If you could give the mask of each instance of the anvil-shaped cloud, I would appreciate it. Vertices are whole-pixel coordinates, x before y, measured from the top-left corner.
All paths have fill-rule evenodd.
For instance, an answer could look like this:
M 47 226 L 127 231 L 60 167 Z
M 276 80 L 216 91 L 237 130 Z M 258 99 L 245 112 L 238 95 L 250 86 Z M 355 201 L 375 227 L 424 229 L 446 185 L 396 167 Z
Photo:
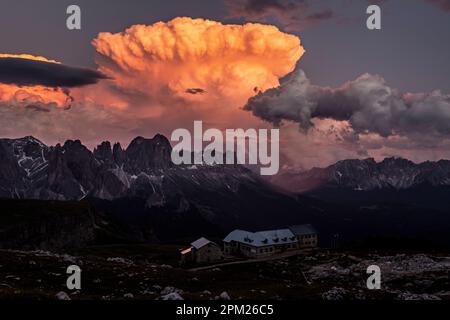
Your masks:
M 115 79 L 115 85 L 118 89 L 150 97 L 160 103 L 170 104 L 170 100 L 177 99 L 188 103 L 193 101 L 197 103 L 205 102 L 212 104 L 228 99 L 241 102 L 253 95 L 255 87 L 264 90 L 277 86 L 280 78 L 293 71 L 297 62 L 304 53 L 299 37 L 281 32 L 274 26 L 258 24 L 228 25 L 209 20 L 185 18 L 175 18 L 167 23 L 161 22 L 149 26 L 143 25 L 136 25 L 119 34 L 101 33 L 93 42 L 98 54 L 96 59 L 101 72 Z M 189 88 L 200 88 L 208 94 L 198 95 L 189 94 Z

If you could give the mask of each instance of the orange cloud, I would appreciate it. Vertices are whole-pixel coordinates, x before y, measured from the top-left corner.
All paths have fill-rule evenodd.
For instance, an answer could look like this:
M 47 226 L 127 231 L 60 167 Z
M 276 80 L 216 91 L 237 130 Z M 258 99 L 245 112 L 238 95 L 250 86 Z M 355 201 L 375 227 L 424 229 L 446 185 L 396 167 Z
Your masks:
M 205 104 L 211 106 L 217 104 L 233 104 L 239 107 L 258 90 L 265 90 L 279 85 L 279 79 L 294 70 L 296 63 L 305 52 L 297 36 L 284 33 L 274 26 L 258 24 L 228 25 L 209 20 L 186 18 L 174 18 L 168 22 L 159 22 L 152 25 L 135 25 L 121 33 L 100 33 L 93 43 L 97 53 L 96 61 L 99 65 L 99 71 L 114 79 L 115 86 L 123 91 L 150 97 L 154 100 L 154 105 L 173 104 L 171 98 L 186 103 Z M 201 89 L 204 94 L 191 94 L 193 87 L 198 93 Z
M 51 88 L 40 86 L 29 86 L 19 87 L 14 85 L 10 85 L 0 84 L 0 102 L 4 102 L 12 104 L 17 105 L 25 106 L 38 103 L 48 105 L 52 105 L 56 107 L 61 107 L 65 106 L 69 98 L 66 92 L 65 92 L 60 88 Z

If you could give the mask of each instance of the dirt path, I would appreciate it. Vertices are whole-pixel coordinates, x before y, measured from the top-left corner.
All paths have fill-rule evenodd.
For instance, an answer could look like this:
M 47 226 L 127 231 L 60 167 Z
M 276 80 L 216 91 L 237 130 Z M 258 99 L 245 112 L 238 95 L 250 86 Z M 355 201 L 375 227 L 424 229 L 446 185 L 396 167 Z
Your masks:
M 233 265 L 250 264 L 268 261 L 283 259 L 299 255 L 305 254 L 305 251 L 291 251 L 293 252 L 288 252 L 281 254 L 271 256 L 262 258 L 254 259 L 242 260 L 238 261 L 228 262 L 212 265 L 201 267 L 194 268 L 187 270 L 194 272 L 198 271 L 202 271 L 211 269 L 221 267 Z

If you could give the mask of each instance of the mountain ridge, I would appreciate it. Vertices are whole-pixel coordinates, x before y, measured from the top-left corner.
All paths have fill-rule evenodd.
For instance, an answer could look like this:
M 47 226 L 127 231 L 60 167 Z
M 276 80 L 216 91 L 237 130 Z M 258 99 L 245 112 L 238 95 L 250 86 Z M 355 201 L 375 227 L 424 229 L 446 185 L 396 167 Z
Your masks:
M 419 163 L 415 163 L 410 160 L 398 157 L 390 157 L 378 162 L 371 158 L 361 160 L 356 159 L 341 160 L 325 168 L 315 168 L 305 171 L 286 170 L 272 180 L 272 182 L 288 190 L 302 193 L 324 188 L 344 188 L 359 191 L 368 191 L 386 189 L 403 190 L 418 187 L 423 184 L 427 184 L 433 187 L 450 186 L 450 160 L 428 161 Z

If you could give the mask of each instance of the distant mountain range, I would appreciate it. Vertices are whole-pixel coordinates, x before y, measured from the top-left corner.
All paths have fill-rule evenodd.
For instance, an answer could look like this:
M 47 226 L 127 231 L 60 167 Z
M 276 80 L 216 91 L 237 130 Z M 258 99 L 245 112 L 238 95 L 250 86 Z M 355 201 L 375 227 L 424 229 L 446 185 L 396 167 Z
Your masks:
M 376 162 L 373 158 L 362 160 L 346 160 L 340 161 L 326 168 L 314 168 L 308 171 L 301 172 L 289 170 L 284 172 L 274 179 L 274 182 L 279 184 L 290 190 L 297 192 L 304 192 L 324 188 L 340 188 L 351 189 L 357 191 L 369 191 L 385 189 L 397 190 L 401 190 L 419 187 L 424 185 L 432 187 L 450 186 L 450 161 L 446 160 L 442 160 L 437 162 L 425 162 L 418 164 L 402 158 L 387 158 L 380 162 Z

